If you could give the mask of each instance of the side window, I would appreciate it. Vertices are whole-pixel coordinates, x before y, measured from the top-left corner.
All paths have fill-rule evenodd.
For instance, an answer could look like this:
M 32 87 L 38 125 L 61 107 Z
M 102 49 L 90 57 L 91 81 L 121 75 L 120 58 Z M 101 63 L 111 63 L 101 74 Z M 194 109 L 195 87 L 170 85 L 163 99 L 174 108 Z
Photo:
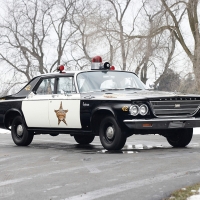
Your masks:
M 57 93 L 61 94 L 72 93 L 76 93 L 76 91 L 74 83 L 74 78 L 72 77 L 60 77 L 58 80 L 58 82 Z
M 25 88 L 24 86 L 17 94 L 14 95 L 17 97 L 25 96 L 29 95 L 39 80 L 39 77 L 37 77 L 33 79 L 26 85 L 25 84 Z
M 40 84 L 37 90 L 36 89 L 36 94 L 45 94 L 43 95 L 48 94 L 53 94 L 54 92 L 54 85 L 55 79 L 53 78 L 49 78 L 51 79 L 44 79 Z

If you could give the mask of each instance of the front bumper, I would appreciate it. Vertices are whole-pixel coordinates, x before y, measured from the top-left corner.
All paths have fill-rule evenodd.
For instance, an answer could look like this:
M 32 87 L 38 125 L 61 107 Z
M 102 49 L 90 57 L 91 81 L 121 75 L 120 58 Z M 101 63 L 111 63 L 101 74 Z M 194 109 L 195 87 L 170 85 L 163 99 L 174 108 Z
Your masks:
M 187 128 L 200 127 L 200 118 L 197 118 L 194 117 L 190 118 L 163 118 L 145 119 L 137 119 L 125 120 L 123 121 L 128 128 L 133 129 L 164 129 L 183 128 Z

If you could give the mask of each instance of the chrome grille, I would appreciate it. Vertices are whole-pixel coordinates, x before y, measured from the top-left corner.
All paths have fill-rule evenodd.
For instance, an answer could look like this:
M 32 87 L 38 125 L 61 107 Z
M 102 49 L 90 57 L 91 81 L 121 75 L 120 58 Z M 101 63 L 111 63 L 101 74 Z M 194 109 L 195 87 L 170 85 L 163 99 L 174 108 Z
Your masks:
M 186 99 L 182 98 L 177 98 L 175 99 L 169 98 L 167 99 L 161 99 L 150 101 L 153 111 L 156 116 L 164 117 L 165 116 L 176 116 L 193 115 L 198 109 L 200 105 L 200 100 L 198 100 L 195 98 L 190 98 Z

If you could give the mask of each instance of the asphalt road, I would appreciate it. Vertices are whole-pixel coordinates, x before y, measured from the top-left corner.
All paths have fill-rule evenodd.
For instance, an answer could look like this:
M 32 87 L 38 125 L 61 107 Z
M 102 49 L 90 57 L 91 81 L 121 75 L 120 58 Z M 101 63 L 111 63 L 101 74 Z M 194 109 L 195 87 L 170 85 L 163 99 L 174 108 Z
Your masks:
M 67 135 L 60 135 L 56 137 L 45 135 L 35 136 L 31 145 L 27 147 L 19 147 L 15 146 L 9 134 L 0 134 L 0 199 L 9 200 L 55 200 L 83 200 L 97 199 L 102 200 L 115 200 L 119 199 L 128 200 L 160 200 L 168 196 L 172 191 L 200 181 L 200 135 L 194 135 L 193 140 L 187 148 L 173 148 L 169 145 L 164 137 L 156 135 L 142 136 L 133 136 L 128 139 L 125 148 L 119 152 L 109 152 L 104 150 L 100 144 L 98 136 L 91 145 L 83 146 L 76 144 L 73 138 Z

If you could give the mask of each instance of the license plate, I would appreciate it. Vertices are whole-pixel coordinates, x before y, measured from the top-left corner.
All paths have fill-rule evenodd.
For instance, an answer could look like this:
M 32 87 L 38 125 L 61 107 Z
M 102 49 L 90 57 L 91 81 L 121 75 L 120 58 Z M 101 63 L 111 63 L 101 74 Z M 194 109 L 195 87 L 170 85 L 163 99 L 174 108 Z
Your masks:
M 175 122 L 170 122 L 169 124 L 169 128 L 182 128 L 186 125 L 185 124 L 184 122 L 177 121 Z

